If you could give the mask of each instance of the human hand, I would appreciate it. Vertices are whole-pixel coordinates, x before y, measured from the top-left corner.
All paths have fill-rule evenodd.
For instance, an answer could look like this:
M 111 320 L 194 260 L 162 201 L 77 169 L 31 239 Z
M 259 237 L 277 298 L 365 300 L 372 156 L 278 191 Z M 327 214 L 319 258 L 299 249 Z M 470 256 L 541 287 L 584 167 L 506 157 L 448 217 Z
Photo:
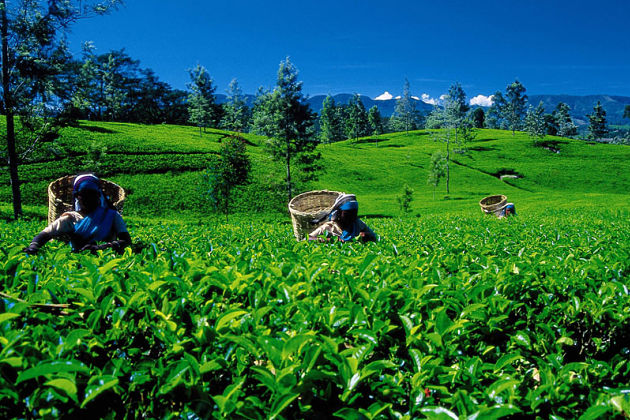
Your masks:
M 25 247 L 22 251 L 29 255 L 36 255 L 39 249 L 38 247 L 32 244 L 31 244 L 27 247 Z
M 94 254 L 100 249 L 101 249 L 98 245 L 94 244 L 88 244 L 79 249 L 79 252 L 88 251 L 89 251 Z

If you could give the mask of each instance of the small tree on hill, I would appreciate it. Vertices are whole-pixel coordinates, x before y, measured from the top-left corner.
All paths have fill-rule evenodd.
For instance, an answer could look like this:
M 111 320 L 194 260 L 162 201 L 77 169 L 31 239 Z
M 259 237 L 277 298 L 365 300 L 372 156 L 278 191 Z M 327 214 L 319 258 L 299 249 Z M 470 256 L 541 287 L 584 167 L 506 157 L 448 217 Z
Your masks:
M 354 138 L 356 143 L 359 137 L 370 135 L 370 127 L 367 113 L 359 95 L 358 94 L 354 94 L 346 107 L 346 133 L 348 138 Z
M 230 83 L 227 92 L 228 96 L 227 101 L 224 105 L 224 115 L 221 121 L 221 126 L 231 131 L 242 132 L 247 128 L 250 117 L 250 112 L 236 78 L 234 78 Z
M 607 125 L 606 116 L 606 112 L 601 105 L 599 100 L 594 107 L 593 113 L 587 115 L 589 122 L 589 137 L 592 139 L 599 139 L 603 138 L 607 135 L 609 131 Z
M 376 105 L 373 105 L 370 109 L 368 113 L 368 118 L 372 134 L 375 135 L 379 135 L 384 133 L 384 128 L 383 119 L 381 115 L 380 111 Z
M 484 108 L 478 107 L 473 110 L 471 120 L 472 118 L 473 126 L 476 128 L 484 128 L 485 126 L 485 113 L 483 109 Z
M 437 150 L 432 154 L 431 159 L 430 168 L 428 179 L 428 184 L 434 187 L 433 194 L 433 198 L 435 201 L 435 191 L 439 184 L 441 179 L 445 176 L 446 172 L 446 159 L 441 151 Z
M 577 135 L 577 128 L 572 119 L 570 115 L 570 107 L 565 103 L 560 102 L 556 107 L 552 115 L 557 129 L 557 135 L 563 137 L 568 137 Z
M 232 192 L 235 187 L 246 184 L 249 180 L 249 176 L 251 169 L 251 163 L 247 154 L 244 139 L 237 137 L 228 137 L 224 139 L 219 151 L 218 158 L 212 167 L 206 171 L 205 176 L 208 188 L 207 195 L 209 200 L 215 209 L 225 214 L 227 222 L 229 220 L 229 215 L 231 210 Z
M 446 177 L 446 189 L 448 194 L 450 191 L 450 152 L 451 143 L 461 146 L 470 141 L 476 136 L 476 132 L 470 120 L 465 116 L 469 108 L 465 99 L 465 94 L 460 85 L 456 83 L 452 85 L 445 99 L 443 108 L 436 107 L 428 117 L 426 123 L 426 128 L 442 128 L 442 131 L 432 132 L 435 139 L 446 143 L 446 155 L 445 159 Z
M 397 130 L 403 129 L 407 134 L 410 129 L 411 130 L 415 129 L 415 123 L 417 118 L 417 114 L 414 99 L 411 97 L 409 80 L 405 79 L 403 90 L 403 95 L 397 100 L 395 109 L 390 121 L 390 125 Z
M 623 118 L 627 118 L 630 119 L 630 103 L 629 105 L 625 105 L 624 111 Z
M 542 100 L 536 108 L 529 107 L 525 119 L 525 129 L 530 138 L 534 139 L 535 142 L 544 138 L 546 134 L 547 130 L 544 115 L 544 108 Z
M 332 96 L 328 95 L 324 100 L 322 104 L 322 109 L 320 113 L 320 138 L 323 143 L 330 143 L 340 141 L 346 139 L 340 110 Z
M 280 64 L 278 71 L 277 84 L 273 92 L 260 92 L 254 109 L 253 126 L 254 132 L 269 137 L 268 146 L 273 158 L 284 162 L 286 169 L 286 180 L 288 200 L 290 200 L 293 193 L 292 162 L 300 168 L 303 181 L 315 179 L 317 172 L 320 168 L 318 161 L 321 155 L 315 151 L 318 143 L 314 137 L 314 124 L 316 116 L 305 101 L 302 92 L 302 82 L 298 81 L 298 72 L 287 56 Z
M 214 93 L 216 89 L 213 85 L 213 81 L 204 67 L 198 64 L 194 69 L 189 70 L 191 81 L 188 86 L 190 90 L 188 97 L 188 103 L 189 121 L 199 127 L 199 131 L 200 135 L 207 127 L 211 127 L 215 116 L 214 110 L 215 104 L 215 98 Z
M 525 95 L 526 88 L 517 80 L 506 87 L 506 106 L 504 109 L 505 114 L 504 116 L 508 123 L 508 127 L 514 135 L 516 130 L 521 130 L 523 123 L 523 119 L 526 113 L 527 94 Z
M 411 203 L 413 200 L 413 195 L 414 191 L 409 185 L 405 184 L 402 195 L 397 197 L 397 201 L 399 205 L 401 212 L 406 214 L 410 211 Z

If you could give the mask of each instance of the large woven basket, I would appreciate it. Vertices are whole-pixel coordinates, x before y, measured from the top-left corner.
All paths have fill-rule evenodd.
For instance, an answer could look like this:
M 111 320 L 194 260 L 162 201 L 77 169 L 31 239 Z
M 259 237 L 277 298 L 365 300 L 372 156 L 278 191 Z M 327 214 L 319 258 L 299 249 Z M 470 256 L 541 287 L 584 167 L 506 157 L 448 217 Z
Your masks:
M 75 175 L 70 175 L 58 179 L 50 183 L 48 187 L 49 210 L 48 213 L 48 224 L 55 220 L 65 212 L 74 210 L 72 191 Z M 123 188 L 112 182 L 101 179 L 101 187 L 105 195 L 114 206 L 118 212 L 122 213 L 125 196 L 125 192 Z
M 312 221 L 323 217 L 330 212 L 335 201 L 342 193 L 340 192 L 324 190 L 314 191 L 306 192 L 296 196 L 289 203 L 288 208 L 291 215 L 295 237 L 298 241 L 306 239 L 309 233 L 316 229 L 320 225 L 326 221 L 314 225 Z
M 493 214 L 498 215 L 501 211 L 507 204 L 507 197 L 504 195 L 495 195 L 489 196 L 484 198 L 479 202 L 482 212 L 489 214 Z

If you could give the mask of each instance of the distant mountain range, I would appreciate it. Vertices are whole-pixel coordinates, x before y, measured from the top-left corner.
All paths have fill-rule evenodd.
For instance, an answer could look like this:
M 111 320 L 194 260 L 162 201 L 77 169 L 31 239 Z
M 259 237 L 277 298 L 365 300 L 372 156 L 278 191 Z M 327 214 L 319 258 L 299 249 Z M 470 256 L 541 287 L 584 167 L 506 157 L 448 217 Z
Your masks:
M 595 104 L 600 101 L 607 114 L 607 120 L 609 124 L 630 124 L 630 120 L 623 118 L 624 109 L 626 105 L 630 105 L 630 97 L 622 96 L 598 95 L 579 96 L 565 95 L 529 95 L 529 104 L 536 106 L 542 101 L 546 112 L 550 114 L 561 101 L 568 104 L 571 109 L 571 114 L 577 125 L 588 124 L 587 114 L 592 113 Z M 396 99 L 382 100 L 377 100 L 361 95 L 361 100 L 367 111 L 376 104 L 383 116 L 391 116 L 395 110 Z M 326 95 L 317 95 L 306 99 L 312 110 L 319 113 Z M 424 114 L 429 113 L 435 106 L 415 99 L 417 110 Z M 341 105 L 347 104 L 353 94 L 338 94 L 332 96 L 336 104 Z M 255 95 L 246 95 L 248 107 L 254 105 Z M 222 103 L 226 101 L 226 95 L 218 94 L 217 103 Z

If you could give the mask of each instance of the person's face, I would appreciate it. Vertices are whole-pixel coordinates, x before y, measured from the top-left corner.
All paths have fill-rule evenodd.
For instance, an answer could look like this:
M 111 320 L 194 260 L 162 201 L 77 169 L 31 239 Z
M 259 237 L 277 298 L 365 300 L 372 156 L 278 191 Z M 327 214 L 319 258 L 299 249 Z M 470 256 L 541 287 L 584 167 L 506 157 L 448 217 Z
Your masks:
M 89 213 L 97 208 L 99 199 L 98 192 L 91 190 L 84 190 L 77 193 L 77 199 L 79 203 L 79 207 L 83 210 Z

